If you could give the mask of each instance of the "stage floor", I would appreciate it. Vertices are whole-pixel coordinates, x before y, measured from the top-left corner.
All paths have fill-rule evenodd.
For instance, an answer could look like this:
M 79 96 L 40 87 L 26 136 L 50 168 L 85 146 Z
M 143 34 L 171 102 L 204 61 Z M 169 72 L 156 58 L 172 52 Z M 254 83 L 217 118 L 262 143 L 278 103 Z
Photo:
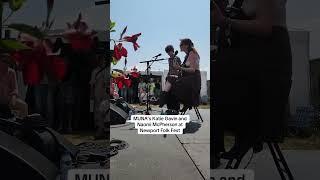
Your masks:
M 120 126 L 115 126 L 111 127 L 111 138 L 124 140 L 129 144 L 128 148 L 121 151 L 115 156 L 110 159 L 110 165 L 111 179 L 116 180 L 130 179 L 149 180 L 198 180 L 209 179 L 209 165 L 210 127 L 210 109 L 199 109 L 205 122 L 201 123 L 196 120 L 196 116 L 194 110 L 187 112 L 191 117 L 192 123 L 190 128 L 189 126 L 185 135 L 168 135 L 166 138 L 162 135 L 139 135 L 136 129 L 133 129 L 134 125 L 132 124 L 128 124 Z M 158 114 L 158 110 L 152 113 Z
M 308 150 L 284 150 L 283 153 L 285 157 L 293 175 L 295 180 L 313 180 L 320 179 L 319 165 L 320 159 L 320 151 Z M 281 179 L 273 160 L 268 148 L 265 147 L 264 151 L 254 156 L 252 162 L 247 169 L 251 169 L 255 171 L 255 180 L 279 180 Z M 251 154 L 249 152 L 241 163 L 240 167 L 244 167 L 247 163 L 249 159 Z

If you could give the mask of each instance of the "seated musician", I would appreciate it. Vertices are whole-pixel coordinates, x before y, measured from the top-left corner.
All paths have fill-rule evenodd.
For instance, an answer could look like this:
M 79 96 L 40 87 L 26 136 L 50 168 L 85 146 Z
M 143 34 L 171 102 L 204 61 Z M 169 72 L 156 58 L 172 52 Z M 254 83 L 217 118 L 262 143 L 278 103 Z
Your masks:
M 173 68 L 177 70 L 181 73 L 179 77 L 169 86 L 166 86 L 160 98 L 163 100 L 159 101 L 166 103 L 166 97 L 169 91 L 172 95 L 176 97 L 178 101 L 182 103 L 184 106 L 180 111 L 184 111 L 200 104 L 201 77 L 200 73 L 199 66 L 200 57 L 197 51 L 194 47 L 193 42 L 189 39 L 182 39 L 180 45 L 180 50 L 186 53 L 184 62 L 180 65 L 179 63 L 173 63 Z

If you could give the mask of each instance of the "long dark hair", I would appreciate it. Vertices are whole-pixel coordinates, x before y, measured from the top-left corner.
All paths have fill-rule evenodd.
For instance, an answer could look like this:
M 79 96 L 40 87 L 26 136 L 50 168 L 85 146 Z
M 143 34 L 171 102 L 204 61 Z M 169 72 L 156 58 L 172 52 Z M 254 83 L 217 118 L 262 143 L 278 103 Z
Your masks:
M 181 45 L 187 45 L 188 47 L 188 51 L 185 57 L 183 64 L 185 64 L 189 56 L 190 52 L 193 52 L 198 55 L 199 59 L 200 57 L 197 51 L 194 47 L 194 45 L 191 39 L 185 38 L 186 39 L 181 39 L 180 42 Z

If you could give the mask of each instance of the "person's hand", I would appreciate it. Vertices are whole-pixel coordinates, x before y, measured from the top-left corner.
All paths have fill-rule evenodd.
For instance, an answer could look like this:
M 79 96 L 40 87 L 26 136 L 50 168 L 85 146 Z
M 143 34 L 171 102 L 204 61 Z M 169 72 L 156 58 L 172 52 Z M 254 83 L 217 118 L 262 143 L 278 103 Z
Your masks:
M 173 63 L 173 68 L 180 70 L 181 68 L 181 66 L 177 63 L 175 63 L 177 62 Z
M 212 6 L 213 11 L 212 16 L 214 17 L 211 17 L 213 20 L 214 25 L 224 25 L 226 20 L 226 18 L 223 14 L 221 10 L 217 4 L 213 1 L 212 0 L 212 4 L 213 8 Z

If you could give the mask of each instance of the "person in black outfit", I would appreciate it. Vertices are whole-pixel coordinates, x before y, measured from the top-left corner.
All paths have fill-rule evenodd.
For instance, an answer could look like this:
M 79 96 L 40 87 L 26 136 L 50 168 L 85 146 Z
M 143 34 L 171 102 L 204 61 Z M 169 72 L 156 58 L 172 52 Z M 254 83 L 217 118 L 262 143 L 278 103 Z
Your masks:
M 155 97 L 158 98 L 159 98 L 161 90 L 161 86 L 160 81 L 161 80 L 157 79 L 155 85 Z
M 291 85 L 291 50 L 288 32 L 286 27 L 285 8 L 286 0 L 244 0 L 236 0 L 236 4 L 241 10 L 231 17 L 226 17 L 218 6 L 213 1 L 213 22 L 223 29 L 227 29 L 231 34 L 225 42 L 230 42 L 219 46 L 216 61 L 213 66 L 213 82 L 214 92 L 213 96 L 215 103 L 214 124 L 223 126 L 214 126 L 212 130 L 215 132 L 221 132 L 221 128 L 234 132 L 236 139 L 235 144 L 229 152 L 223 153 L 220 157 L 227 159 L 241 158 L 252 146 L 255 152 L 259 152 L 262 148 L 262 142 L 282 142 L 283 140 L 285 125 L 285 116 Z M 214 134 L 214 152 L 213 159 L 217 159 L 224 148 L 222 147 L 223 135 Z
M 173 46 L 172 45 L 168 45 L 165 49 L 166 52 L 169 56 L 168 62 L 169 66 L 169 70 L 163 90 L 160 95 L 159 103 L 159 107 L 163 107 L 166 103 L 167 104 L 167 108 L 171 110 L 176 110 L 177 112 L 180 108 L 180 105 L 178 101 L 175 96 L 174 97 L 170 91 L 170 90 L 173 84 L 175 84 L 177 79 L 178 79 L 180 72 L 177 68 L 174 67 L 175 64 L 181 65 L 181 61 L 179 57 L 175 55 L 175 51 Z
M 55 125 L 58 131 L 63 132 L 71 133 L 73 128 L 72 125 L 74 114 L 73 110 L 74 100 L 72 81 L 73 75 L 72 71 L 70 67 L 71 67 L 70 61 L 68 56 L 70 51 L 67 45 L 63 42 L 62 38 L 57 38 L 54 44 L 53 48 L 53 52 L 61 51 L 59 56 L 63 58 L 65 61 L 67 69 L 66 74 L 62 80 L 59 84 L 58 89 L 56 105 L 56 112 L 57 116 L 56 120 Z

